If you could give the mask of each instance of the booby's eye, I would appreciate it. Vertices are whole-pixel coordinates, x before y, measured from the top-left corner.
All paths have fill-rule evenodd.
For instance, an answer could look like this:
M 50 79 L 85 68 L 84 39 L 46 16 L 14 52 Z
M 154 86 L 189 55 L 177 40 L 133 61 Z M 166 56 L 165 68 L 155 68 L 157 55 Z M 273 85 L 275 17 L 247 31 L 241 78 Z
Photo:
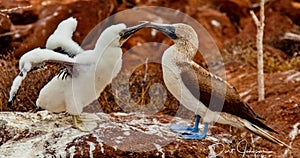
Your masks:
M 178 37 L 175 32 L 175 27 L 173 26 L 166 26 L 166 29 L 169 30 L 168 34 L 167 35 L 172 39 L 177 39 Z
M 20 77 L 23 77 L 24 75 L 25 73 L 26 75 L 27 71 L 25 68 L 22 68 L 19 74 Z
M 22 71 L 19 73 L 20 78 L 21 77 L 25 76 L 24 75 Z
M 125 33 L 124 34 L 124 30 L 123 29 L 120 33 L 119 31 L 119 36 L 123 37 Z

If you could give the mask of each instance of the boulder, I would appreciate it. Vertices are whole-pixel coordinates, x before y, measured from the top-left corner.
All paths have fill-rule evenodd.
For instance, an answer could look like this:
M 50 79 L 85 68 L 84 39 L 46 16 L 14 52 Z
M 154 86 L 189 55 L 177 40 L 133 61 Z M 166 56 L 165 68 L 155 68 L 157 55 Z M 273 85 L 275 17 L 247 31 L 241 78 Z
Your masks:
M 12 40 L 12 35 L 13 35 L 11 31 L 11 27 L 12 25 L 8 15 L 4 14 L 0 14 L 0 22 L 1 20 L 0 27 L 0 54 L 6 54 L 6 53 L 9 49 L 9 45 Z
M 299 20 L 300 14 L 300 7 L 299 2 L 298 2 L 291 0 L 271 0 L 266 6 L 266 10 L 269 11 L 280 13 L 280 14 L 288 16 L 295 24 L 300 25 L 300 18 Z
M 278 40 L 283 37 L 286 32 L 291 32 L 297 27 L 293 23 L 290 18 L 284 15 L 282 15 L 276 12 L 271 12 L 273 13 L 266 13 L 265 25 L 264 32 L 264 43 L 272 45 L 272 43 Z M 248 18 L 248 21 L 243 30 L 237 35 L 232 38 L 229 43 L 234 44 L 240 43 L 239 44 L 255 43 L 256 39 L 256 36 L 257 28 L 252 18 Z
M 94 125 L 95 129 L 89 132 L 82 132 L 71 127 L 71 117 L 65 114 L 52 114 L 46 111 L 41 111 L 37 113 L 11 113 L 4 112 L 0 113 L 0 129 L 1 127 L 0 155 L 6 157 L 101 157 L 199 157 L 214 157 L 218 155 L 229 157 L 236 157 L 241 156 L 238 150 L 243 150 L 244 144 L 233 143 L 239 138 L 221 132 L 221 128 L 210 126 L 214 134 L 209 131 L 207 138 L 203 140 L 185 140 L 181 138 L 175 133 L 170 130 L 171 123 L 175 123 L 190 124 L 191 120 L 187 120 L 177 117 L 156 114 L 154 115 L 148 115 L 137 113 L 113 113 L 109 114 L 103 113 L 97 113 L 93 114 L 100 119 Z M 247 148 L 252 147 L 256 150 L 264 150 L 264 148 L 247 144 Z
M 196 19 L 199 23 L 203 25 L 206 30 L 208 31 L 215 41 L 218 47 L 221 48 L 223 44 L 226 40 L 230 39 L 235 35 L 237 34 L 237 31 L 235 27 L 231 22 L 227 15 L 225 14 L 213 9 L 208 9 L 204 8 L 206 9 L 199 9 L 192 17 Z

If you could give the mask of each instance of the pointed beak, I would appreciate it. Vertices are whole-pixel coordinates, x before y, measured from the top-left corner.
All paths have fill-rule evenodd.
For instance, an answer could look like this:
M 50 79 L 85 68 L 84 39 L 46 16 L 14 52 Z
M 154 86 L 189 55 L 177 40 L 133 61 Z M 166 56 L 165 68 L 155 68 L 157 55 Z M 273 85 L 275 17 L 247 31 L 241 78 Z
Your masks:
M 12 107 L 13 105 L 13 100 L 14 100 L 16 95 L 13 95 L 13 96 L 9 98 L 8 103 L 8 107 Z
M 147 26 L 157 30 L 165 34 L 170 37 L 170 38 L 174 40 L 178 38 L 175 32 L 175 27 L 171 24 L 160 24 L 151 22 L 147 24 Z
M 121 45 L 127 41 L 131 36 L 132 35 L 136 32 L 145 27 L 148 27 L 146 26 L 150 23 L 148 22 L 144 22 L 140 24 L 132 27 L 127 28 L 123 30 L 119 33 L 120 38 L 121 37 L 119 41 Z
M 12 107 L 13 106 L 13 102 L 16 97 L 17 91 L 11 91 L 9 96 L 8 103 L 8 107 Z
M 22 69 L 21 70 L 19 74 L 20 77 L 22 77 L 27 74 L 27 70 L 24 68 Z
M 11 91 L 9 96 L 8 103 L 8 107 L 12 107 L 13 106 L 13 102 L 17 95 L 17 91 L 12 91 L 14 92 Z
M 119 41 L 121 45 L 133 34 L 139 30 L 145 27 L 149 27 L 157 30 L 165 34 L 171 38 L 172 39 L 176 39 L 178 38 L 175 32 L 175 27 L 173 25 L 169 24 L 161 24 L 145 21 L 144 22 L 138 25 L 131 27 L 125 29 L 120 32 L 119 34 L 121 37 Z
M 27 70 L 24 68 L 23 67 L 20 73 L 14 80 L 9 94 L 8 105 L 9 107 L 12 106 L 13 100 L 15 99 L 18 92 L 19 87 L 20 87 L 23 80 L 26 76 L 27 74 Z

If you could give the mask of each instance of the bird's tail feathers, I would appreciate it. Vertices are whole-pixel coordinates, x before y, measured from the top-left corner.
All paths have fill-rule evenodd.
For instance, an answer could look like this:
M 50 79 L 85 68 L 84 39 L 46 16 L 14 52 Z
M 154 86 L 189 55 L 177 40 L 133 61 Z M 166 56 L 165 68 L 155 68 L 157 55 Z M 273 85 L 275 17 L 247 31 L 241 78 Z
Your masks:
M 255 125 L 248 121 L 243 121 L 246 128 L 256 134 L 268 140 L 273 143 L 279 144 L 281 146 L 285 146 L 291 149 L 292 149 L 292 147 L 288 145 L 276 138 L 270 134 L 266 132 L 266 131 L 259 127 Z

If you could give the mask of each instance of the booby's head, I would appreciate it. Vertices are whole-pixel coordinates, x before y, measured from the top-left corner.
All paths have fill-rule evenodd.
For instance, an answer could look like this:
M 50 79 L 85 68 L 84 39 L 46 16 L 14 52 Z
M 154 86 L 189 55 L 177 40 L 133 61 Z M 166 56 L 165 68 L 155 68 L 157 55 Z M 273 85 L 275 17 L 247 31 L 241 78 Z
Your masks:
M 145 23 L 132 27 L 131 27 L 128 29 L 127 29 L 125 24 L 123 23 L 119 23 L 121 24 L 112 25 L 105 29 L 101 34 L 96 44 L 95 49 L 98 50 L 97 47 L 109 46 L 110 47 L 121 47 L 131 36 L 134 33 L 145 26 L 146 25 Z
M 181 23 L 171 24 L 160 24 L 151 22 L 150 24 L 149 22 L 149 27 L 151 27 L 155 29 L 160 31 L 168 36 L 174 41 L 174 45 L 178 52 L 184 53 L 188 58 L 193 58 L 195 55 L 197 51 L 198 47 L 198 39 L 197 34 L 193 28 L 189 25 Z
M 193 58 L 197 51 L 198 45 L 198 39 L 197 34 L 194 29 L 190 26 L 186 24 L 181 23 L 171 24 L 160 24 L 152 22 L 145 22 L 141 24 L 133 27 L 128 28 L 122 31 L 122 33 L 126 35 L 126 37 L 128 37 L 135 32 L 144 27 L 150 27 L 159 31 L 165 34 L 173 40 L 176 48 L 178 51 L 183 53 L 190 58 Z
M 94 51 L 95 50 L 100 50 L 105 48 L 102 46 L 111 47 L 121 47 L 124 42 L 121 40 L 121 36 L 119 36 L 119 33 L 126 28 L 126 25 L 122 23 L 114 25 L 112 25 L 106 28 L 101 34 L 96 43 Z
M 41 58 L 41 56 L 43 56 L 47 54 L 47 53 L 42 54 L 43 52 L 44 51 L 40 48 L 36 48 L 26 53 L 21 57 L 19 61 L 19 65 L 20 75 L 22 75 L 22 73 L 32 71 L 30 70 L 34 70 L 42 68 L 44 64 L 44 62 Z
M 16 96 L 19 88 L 20 87 L 22 82 L 25 78 L 28 72 L 32 70 L 33 69 L 37 69 L 41 67 L 42 67 L 43 63 L 41 62 L 37 62 L 36 64 L 32 61 L 35 61 L 36 56 L 35 55 L 36 52 L 39 52 L 40 48 L 36 48 L 36 49 L 30 51 L 26 53 L 20 58 L 19 63 L 19 68 L 20 72 L 19 74 L 14 80 L 10 90 L 8 102 L 9 106 L 12 106 L 12 103 Z
M 32 65 L 29 63 L 21 62 L 23 63 L 19 62 L 19 69 L 21 70 L 19 74 L 14 80 L 12 85 L 11 88 L 9 95 L 8 104 L 10 106 L 12 106 L 12 103 L 16 96 L 19 88 L 20 87 L 22 82 L 26 76 L 28 71 L 32 68 Z

